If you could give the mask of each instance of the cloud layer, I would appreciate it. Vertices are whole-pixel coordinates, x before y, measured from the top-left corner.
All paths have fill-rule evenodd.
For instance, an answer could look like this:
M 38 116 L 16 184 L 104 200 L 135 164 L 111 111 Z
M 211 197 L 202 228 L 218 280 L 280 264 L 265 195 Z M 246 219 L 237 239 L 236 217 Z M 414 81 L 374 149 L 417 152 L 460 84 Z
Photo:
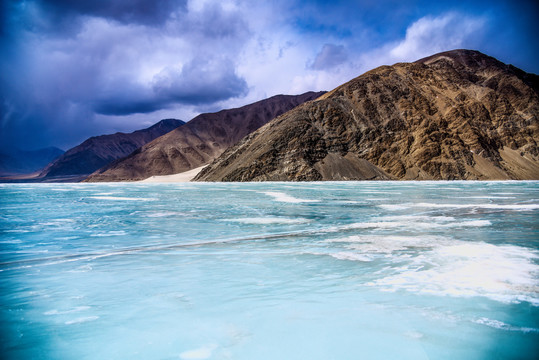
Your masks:
M 27 149 L 53 145 L 68 148 L 90 136 L 119 131 L 130 131 L 150 125 L 162 118 L 173 117 L 189 120 L 198 113 L 242 105 L 279 93 L 298 93 L 310 90 L 328 90 L 376 66 L 402 61 L 412 61 L 436 52 L 457 48 L 474 48 L 533 72 L 539 72 L 537 43 L 535 39 L 536 22 L 532 17 L 538 7 L 532 2 L 487 1 L 475 0 L 458 6 L 451 2 L 411 1 L 404 5 L 394 0 L 356 2 L 346 1 L 323 2 L 297 1 L 252 2 L 245 0 L 210 1 L 206 0 L 120 0 L 116 1 L 94 0 L 4 0 L 0 8 L 0 66 L 0 144 Z

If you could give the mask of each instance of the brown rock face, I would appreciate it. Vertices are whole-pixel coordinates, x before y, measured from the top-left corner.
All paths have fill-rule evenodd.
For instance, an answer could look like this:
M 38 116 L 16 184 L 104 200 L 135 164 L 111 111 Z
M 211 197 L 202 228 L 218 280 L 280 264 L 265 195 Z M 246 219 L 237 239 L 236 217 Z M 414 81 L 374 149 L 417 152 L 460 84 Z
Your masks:
M 201 166 L 210 162 L 221 154 L 227 148 L 272 119 L 305 102 L 319 97 L 323 92 L 316 93 L 311 92 L 295 96 L 279 95 L 236 109 L 225 110 L 215 113 L 202 114 L 196 117 L 181 127 L 147 144 L 127 157 L 119 160 L 106 167 L 95 172 L 85 181 L 126 181 L 141 180 L 156 175 L 167 175 L 187 171 Z
M 304 104 L 274 120 L 250 135 L 224 153 L 194 179 L 199 181 L 338 180 L 389 179 L 539 179 L 539 131 L 538 127 L 539 107 L 539 77 L 522 71 L 476 51 L 455 50 L 442 53 L 411 63 L 401 63 L 372 70 L 335 89 L 316 100 Z

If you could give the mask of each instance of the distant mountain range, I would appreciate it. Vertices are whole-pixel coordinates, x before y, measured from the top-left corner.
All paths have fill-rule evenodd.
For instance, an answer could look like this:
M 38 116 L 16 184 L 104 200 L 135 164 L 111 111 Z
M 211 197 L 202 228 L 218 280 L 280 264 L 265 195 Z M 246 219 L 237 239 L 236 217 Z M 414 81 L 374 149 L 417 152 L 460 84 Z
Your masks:
M 214 113 L 201 114 L 182 126 L 166 134 L 143 146 L 125 158 L 116 161 L 100 169 L 88 177 L 86 181 L 124 181 L 141 180 L 154 175 L 165 175 L 183 172 L 205 165 L 217 157 L 228 148 L 269 121 L 303 103 L 318 97 L 325 92 L 310 92 L 300 95 L 278 95 L 235 109 L 224 110 Z
M 310 92 L 300 95 L 278 95 L 243 107 L 199 115 L 187 123 L 173 119 L 163 120 L 151 127 L 128 134 L 121 133 L 93 137 L 62 154 L 61 150 L 53 148 L 32 152 L 11 151 L 0 155 L 0 174 L 17 174 L 35 172 L 52 160 L 34 180 L 49 181 L 134 181 L 154 176 L 180 173 L 207 165 L 196 177 L 195 181 L 271 181 L 343 180 L 512 179 L 539 179 L 539 76 L 525 72 L 479 52 L 470 50 L 454 50 L 433 55 L 412 63 L 402 63 L 376 68 L 328 92 Z
M 91 173 L 115 160 L 119 159 L 128 155 L 142 146 L 158 137 L 171 131 L 186 123 L 176 119 L 164 119 L 148 128 L 128 133 L 119 132 L 114 134 L 91 137 L 79 145 L 70 149 L 57 159 L 49 164 L 41 173 L 38 177 L 46 181 L 57 180 L 81 180 L 87 177 Z
M 402 63 L 377 68 L 358 77 L 313 101 L 304 104 L 280 116 L 246 137 L 226 151 L 194 179 L 200 181 L 258 181 L 277 180 L 282 181 L 391 179 L 410 180 L 445 179 L 539 179 L 539 76 L 528 73 L 476 51 L 456 50 L 437 54 L 412 63 Z
M 64 151 L 55 147 L 48 147 L 42 149 L 27 151 L 16 149 L 5 149 L 0 150 L 0 176 L 11 176 L 34 173 L 40 170 L 52 161 L 62 155 Z

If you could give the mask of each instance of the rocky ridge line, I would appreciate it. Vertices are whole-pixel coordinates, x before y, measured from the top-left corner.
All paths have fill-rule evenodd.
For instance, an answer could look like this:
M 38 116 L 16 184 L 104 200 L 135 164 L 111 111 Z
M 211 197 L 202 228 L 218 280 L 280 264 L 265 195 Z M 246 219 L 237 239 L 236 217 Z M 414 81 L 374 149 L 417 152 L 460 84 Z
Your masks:
M 200 181 L 271 181 L 398 179 L 402 180 L 511 179 L 539 179 L 539 127 L 539 76 L 528 73 L 476 51 L 468 50 L 453 50 L 428 57 L 413 63 L 399 63 L 392 66 L 381 66 L 358 77 L 313 101 L 304 104 L 270 122 L 226 151 L 194 179 Z

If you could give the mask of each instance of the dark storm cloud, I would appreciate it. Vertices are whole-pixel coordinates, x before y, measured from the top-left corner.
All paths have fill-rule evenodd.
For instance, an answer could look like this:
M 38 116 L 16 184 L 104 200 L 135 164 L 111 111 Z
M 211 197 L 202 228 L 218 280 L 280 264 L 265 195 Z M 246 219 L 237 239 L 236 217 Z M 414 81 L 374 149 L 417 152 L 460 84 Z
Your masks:
M 3 35 L 0 39 L 2 73 L 0 75 L 0 144 L 24 148 L 54 145 L 66 147 L 89 136 L 116 131 L 102 116 L 122 116 L 151 113 L 176 106 L 211 106 L 218 102 L 247 94 L 247 82 L 236 73 L 236 65 L 226 54 L 235 54 L 250 35 L 247 24 L 237 11 L 223 9 L 219 2 L 188 10 L 185 1 L 124 0 L 118 1 L 92 0 L 71 1 L 59 0 L 12 1 L 8 0 L 1 3 Z
M 39 0 L 38 2 L 48 11 L 46 12 L 54 17 L 61 17 L 79 15 L 102 17 L 115 20 L 126 23 L 139 23 L 153 25 L 164 23 L 169 17 L 172 11 L 180 9 L 184 10 L 186 6 L 187 0 Z
M 535 18 L 539 9 L 536 1 L 490 0 L 471 0 L 466 2 L 421 0 L 400 1 L 396 0 L 303 0 L 260 2 L 241 0 L 215 1 L 193 0 L 0 0 L 0 145 L 14 144 L 22 148 L 56 145 L 61 147 L 72 146 L 89 136 L 141 128 L 160 119 L 152 116 L 183 117 L 188 120 L 202 110 L 231 106 L 279 93 L 297 93 L 310 90 L 327 90 L 381 64 L 414 60 L 420 55 L 455 47 L 471 47 L 532 72 L 539 72 L 538 23 Z
M 234 11 L 230 12 L 224 11 L 219 3 L 206 3 L 198 12 L 189 14 L 187 17 L 182 17 L 180 21 L 175 22 L 169 27 L 180 34 L 188 34 L 196 38 L 217 39 L 226 41 L 226 39 L 241 39 L 247 37 L 249 32 L 247 24 L 241 13 Z
M 51 145 L 61 147 L 65 149 L 73 145 L 72 139 L 83 139 L 93 134 L 92 114 L 83 106 L 61 102 L 45 103 L 32 103 L 21 97 L 2 98 L 2 105 L 0 109 L 2 116 L 0 130 L 0 148 L 16 148 L 26 150 L 37 149 Z
M 126 97 L 122 98 L 118 97 L 111 97 L 100 101 L 96 101 L 92 108 L 97 114 L 108 115 L 115 115 L 117 116 L 141 113 L 150 113 L 159 110 L 169 105 L 160 99 L 137 99 L 133 97 Z
M 173 104 L 208 105 L 228 99 L 245 95 L 248 89 L 246 81 L 237 75 L 233 63 L 229 60 L 206 59 L 202 60 L 196 59 L 184 65 L 181 69 L 171 68 L 166 69 L 156 76 L 152 88 L 145 88 L 135 84 L 116 84 L 118 88 L 127 90 L 99 96 L 93 104 L 93 109 L 96 113 L 106 115 L 127 115 L 137 113 L 148 113 L 168 107 Z
M 325 44 L 321 50 L 317 55 L 314 61 L 311 66 L 312 69 L 317 70 L 327 70 L 335 67 L 346 62 L 348 60 L 348 56 L 345 49 L 343 45 Z
M 162 98 L 174 102 L 197 104 L 207 104 L 245 95 L 248 89 L 246 81 L 237 75 L 233 64 L 230 60 L 214 59 L 210 60 L 206 59 L 196 59 L 187 64 L 179 71 L 175 69 L 168 69 L 157 76 L 153 89 Z

